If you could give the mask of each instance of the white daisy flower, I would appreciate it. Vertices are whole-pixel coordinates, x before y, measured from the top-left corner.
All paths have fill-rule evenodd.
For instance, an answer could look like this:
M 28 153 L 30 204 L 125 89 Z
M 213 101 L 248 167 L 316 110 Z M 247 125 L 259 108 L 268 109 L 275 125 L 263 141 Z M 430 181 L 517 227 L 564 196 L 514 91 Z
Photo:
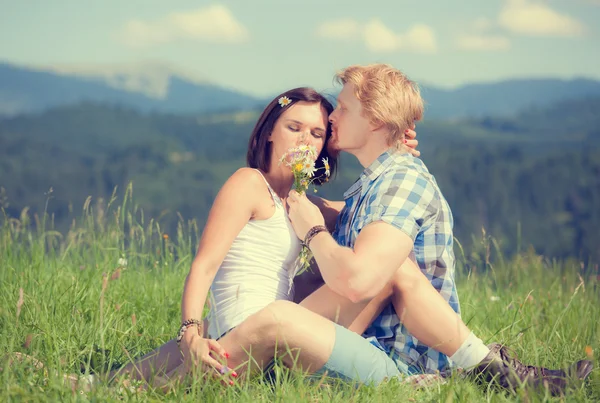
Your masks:
M 325 170 L 325 174 L 328 178 L 330 175 L 330 166 L 328 160 L 328 158 L 323 158 L 322 160 Z
M 284 107 L 288 105 L 292 102 L 291 99 L 286 96 L 283 96 L 278 99 L 278 103 L 279 103 L 281 107 Z

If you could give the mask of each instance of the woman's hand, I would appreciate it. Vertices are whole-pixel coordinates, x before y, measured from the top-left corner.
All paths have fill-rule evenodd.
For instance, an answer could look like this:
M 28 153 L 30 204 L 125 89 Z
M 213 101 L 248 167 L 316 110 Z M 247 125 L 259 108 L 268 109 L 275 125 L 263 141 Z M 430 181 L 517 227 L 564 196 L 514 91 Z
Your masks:
M 195 328 L 189 329 L 185 332 L 180 344 L 180 348 L 184 358 L 185 373 L 189 373 L 199 367 L 203 373 L 208 373 L 214 375 L 222 375 L 231 372 L 225 363 L 229 356 L 224 349 L 216 340 L 204 338 L 199 335 Z M 237 376 L 234 370 L 232 376 Z
M 419 157 L 421 153 L 416 148 L 418 145 L 418 140 L 416 140 L 416 135 L 418 134 L 414 130 L 416 127 L 414 123 L 411 128 L 406 130 L 405 135 L 405 145 L 409 148 L 409 152 L 416 157 Z

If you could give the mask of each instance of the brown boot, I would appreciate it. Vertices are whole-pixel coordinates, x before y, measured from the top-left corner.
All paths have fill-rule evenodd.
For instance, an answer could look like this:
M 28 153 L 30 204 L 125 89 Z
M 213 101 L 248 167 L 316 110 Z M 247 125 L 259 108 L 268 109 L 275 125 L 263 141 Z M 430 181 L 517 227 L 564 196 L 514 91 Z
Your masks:
M 587 360 L 582 360 L 577 362 L 565 370 L 556 370 L 533 366 L 526 365 L 510 354 L 509 349 L 498 343 L 489 344 L 490 352 L 482 362 L 470 372 L 481 380 L 488 382 L 494 382 L 503 388 L 514 391 L 522 384 L 532 386 L 537 388 L 542 387 L 548 389 L 552 395 L 564 395 L 570 380 L 576 380 L 583 381 L 588 377 L 593 368 L 592 362 Z

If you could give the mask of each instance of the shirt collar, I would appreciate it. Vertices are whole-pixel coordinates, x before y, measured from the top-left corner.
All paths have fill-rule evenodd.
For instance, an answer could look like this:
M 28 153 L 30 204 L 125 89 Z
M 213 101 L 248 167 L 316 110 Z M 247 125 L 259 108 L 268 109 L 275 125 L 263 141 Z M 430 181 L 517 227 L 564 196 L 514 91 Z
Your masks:
M 363 183 L 373 182 L 378 177 L 391 165 L 396 161 L 396 157 L 401 154 L 399 151 L 392 147 L 384 152 L 366 168 L 363 171 L 358 179 L 344 194 L 345 199 L 353 195 L 362 188 Z
M 366 168 L 365 168 L 360 177 L 361 182 L 369 181 L 368 182 L 373 181 L 387 168 L 394 162 L 394 157 L 398 152 L 394 148 L 390 148 L 383 153 L 374 161 Z

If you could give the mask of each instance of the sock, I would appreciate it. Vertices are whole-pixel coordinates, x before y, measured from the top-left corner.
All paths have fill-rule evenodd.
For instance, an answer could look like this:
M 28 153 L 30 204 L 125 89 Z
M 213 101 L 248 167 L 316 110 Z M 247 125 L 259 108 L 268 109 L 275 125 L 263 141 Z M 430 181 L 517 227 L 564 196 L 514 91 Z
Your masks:
M 472 368 L 479 364 L 490 352 L 489 349 L 472 331 L 459 348 L 458 350 L 449 358 L 461 368 L 466 369 Z
M 84 374 L 79 377 L 79 383 L 84 389 L 85 390 L 90 390 L 99 383 L 98 379 L 95 375 L 91 374 Z

